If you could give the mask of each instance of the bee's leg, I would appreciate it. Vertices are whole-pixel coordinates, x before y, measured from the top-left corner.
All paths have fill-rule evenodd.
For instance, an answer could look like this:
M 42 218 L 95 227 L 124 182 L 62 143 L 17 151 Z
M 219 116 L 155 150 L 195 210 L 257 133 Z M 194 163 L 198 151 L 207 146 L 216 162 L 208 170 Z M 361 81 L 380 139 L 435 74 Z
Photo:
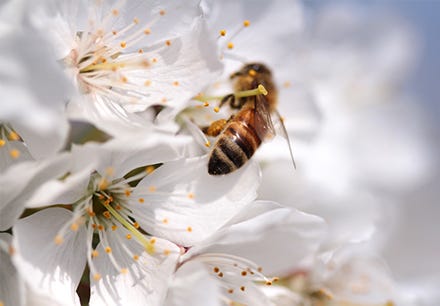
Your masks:
M 235 99 L 235 95 L 233 94 L 229 94 L 225 96 L 224 96 L 220 102 L 219 107 L 220 108 L 226 103 L 230 104 L 231 106 L 234 103 Z
M 205 134 L 212 137 L 216 137 L 217 136 L 221 133 L 228 121 L 229 120 L 224 119 L 220 119 L 213 122 L 208 126 L 207 127 L 203 127 L 202 130 Z

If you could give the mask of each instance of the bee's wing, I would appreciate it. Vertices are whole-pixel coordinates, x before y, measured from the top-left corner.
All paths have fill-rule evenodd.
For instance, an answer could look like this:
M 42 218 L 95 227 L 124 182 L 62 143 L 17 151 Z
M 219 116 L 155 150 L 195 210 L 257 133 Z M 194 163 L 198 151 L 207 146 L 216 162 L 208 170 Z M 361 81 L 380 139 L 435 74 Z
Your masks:
M 255 96 L 255 105 L 254 109 L 255 123 L 255 128 L 258 136 L 263 140 L 270 139 L 276 134 L 274 126 L 272 120 L 267 99 L 266 100 L 265 96 L 260 94 Z
M 273 118 L 275 122 L 276 130 L 277 134 L 281 136 L 286 139 L 288 145 L 291 158 L 294 167 L 296 170 L 296 164 L 293 155 L 293 151 L 292 147 L 286 128 L 284 124 L 283 119 L 280 114 L 276 109 L 273 113 Z

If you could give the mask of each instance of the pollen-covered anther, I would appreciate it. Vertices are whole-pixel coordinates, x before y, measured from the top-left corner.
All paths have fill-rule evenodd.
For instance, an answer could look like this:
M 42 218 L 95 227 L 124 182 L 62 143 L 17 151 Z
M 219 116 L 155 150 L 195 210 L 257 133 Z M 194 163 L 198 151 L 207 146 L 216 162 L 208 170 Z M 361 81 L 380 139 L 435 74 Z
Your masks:
M 64 241 L 64 238 L 60 235 L 56 235 L 54 239 L 54 243 L 57 245 L 61 245 Z
M 220 107 L 214 107 L 214 112 L 218 113 L 220 109 L 218 108 Z
M 261 273 L 263 270 L 263 268 L 262 267 L 258 267 L 257 270 L 257 271 Z
M 193 230 L 191 226 L 188 226 L 186 230 L 188 231 L 186 232 L 192 232 L 192 230 Z
M 291 82 L 287 81 L 283 83 L 283 87 L 288 88 L 291 86 Z
M 171 41 L 170 40 L 166 40 L 165 44 L 168 46 L 172 45 L 171 44 Z
M 165 97 L 164 96 L 161 100 L 162 103 L 166 103 L 167 102 L 167 98 Z
M 104 226 L 100 224 L 99 225 L 98 223 L 97 228 L 99 231 L 103 231 L 104 230 Z
M 213 268 L 213 270 L 215 273 L 219 273 L 220 272 L 220 268 L 216 266 L 216 267 Z
M 273 277 L 272 281 L 274 282 L 278 282 L 279 281 L 279 277 Z
M 112 251 L 111 247 L 106 247 L 105 250 L 105 252 L 109 254 L 109 253 L 113 252 Z
M 248 20 L 244 20 L 243 22 L 243 26 L 246 27 L 248 27 L 250 25 L 250 21 Z
M 144 198 L 140 198 L 139 197 L 138 202 L 142 204 L 143 203 L 145 202 Z
M 240 289 L 241 291 L 245 291 L 246 287 L 245 286 L 241 286 Z
M 265 285 L 270 286 L 273 284 L 272 281 L 266 281 Z
M 126 237 L 127 240 L 130 240 L 132 238 L 131 234 L 127 234 Z
M 139 229 L 140 226 L 138 222 L 134 222 L 133 225 L 136 229 Z
M 241 274 L 242 276 L 246 276 L 247 275 L 247 271 L 242 271 Z
M 122 83 L 127 83 L 128 82 L 128 78 L 126 76 L 122 76 L 120 80 L 121 80 Z
M 227 32 L 225 29 L 223 29 L 219 31 L 220 36 L 225 36 Z
M 99 281 L 101 279 L 101 275 L 99 273 L 95 273 L 93 276 L 93 278 L 95 281 Z
M 99 256 L 99 252 L 97 250 L 93 250 L 91 253 L 92 258 L 95 258 Z
M 206 107 L 208 107 L 210 105 L 209 102 L 204 102 L 203 106 Z
M 116 231 L 117 227 L 118 229 L 117 225 L 112 225 L 111 229 L 113 230 L 111 231 Z
M 70 229 L 73 231 L 78 231 L 79 227 L 78 223 L 74 222 L 70 225 Z
M 234 48 L 234 44 L 232 42 L 228 42 L 227 47 L 229 49 L 233 49 Z
M 143 54 L 144 52 L 144 50 L 143 49 L 139 49 L 138 52 L 139 54 Z
M 103 215 L 106 219 L 110 219 L 111 217 L 111 215 L 109 211 L 105 211 L 104 210 Z
M 222 278 L 224 276 L 223 272 L 220 272 L 216 275 L 218 275 L 218 277 Z
M 16 149 L 11 149 L 9 153 L 10 155 L 13 159 L 17 159 L 20 155 L 20 151 Z
M 142 60 L 141 64 L 143 65 L 141 66 L 148 67 L 150 66 L 150 63 L 147 59 L 143 59 L 145 60 Z
M 0 139 L 0 147 L 3 147 L 6 143 L 6 141 L 2 139 Z
M 121 48 L 126 48 L 127 44 L 125 41 L 122 41 L 120 44 Z
M 205 146 L 209 148 L 211 145 L 210 141 L 209 140 L 205 142 Z
M 157 58 L 152 58 L 152 62 L 155 63 L 157 63 L 158 59 L 157 61 Z
M 20 140 L 20 137 L 16 132 L 12 131 L 10 132 L 9 133 L 8 137 L 11 141 L 15 141 Z

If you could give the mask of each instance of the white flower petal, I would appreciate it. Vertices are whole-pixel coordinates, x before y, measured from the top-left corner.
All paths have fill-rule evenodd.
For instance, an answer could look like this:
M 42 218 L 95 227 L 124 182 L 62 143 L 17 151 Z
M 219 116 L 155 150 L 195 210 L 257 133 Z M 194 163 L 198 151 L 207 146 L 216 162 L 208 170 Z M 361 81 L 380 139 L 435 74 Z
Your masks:
M 155 252 L 151 255 L 145 251 L 144 247 L 134 239 L 127 240 L 126 235 L 130 233 L 122 227 L 113 232 L 109 232 L 108 236 L 114 236 L 104 243 L 102 242 L 98 245 L 97 249 L 100 255 L 93 259 L 96 269 L 95 273 L 99 273 L 101 277 L 98 281 L 92 281 L 95 275 L 91 275 L 91 298 L 90 305 L 162 305 L 164 300 L 170 279 L 176 267 L 180 251 L 177 246 L 165 240 L 156 238 L 154 245 Z M 111 247 L 111 254 L 106 253 L 105 248 Z M 136 261 L 132 256 L 137 256 Z M 110 257 L 113 257 L 114 263 Z
M 225 253 L 246 258 L 263 267 L 265 274 L 270 275 L 279 275 L 300 268 L 302 261 L 314 255 L 325 235 L 325 223 L 321 218 L 292 209 L 284 208 L 273 202 L 256 201 L 247 206 L 237 216 L 221 229 L 210 239 L 198 246 L 192 247 L 186 256 L 199 253 Z
M 207 238 L 255 198 L 260 179 L 258 166 L 251 161 L 239 170 L 222 177 L 208 175 L 207 164 L 208 160 L 206 156 L 201 158 L 184 159 L 173 162 L 166 163 L 141 181 L 133 193 L 133 200 L 130 204 L 130 208 L 141 227 L 149 233 L 159 237 L 164 237 L 176 243 L 188 246 Z M 137 199 L 143 199 L 145 203 L 140 203 Z
M 66 173 L 67 169 L 67 155 L 61 155 L 53 160 L 49 160 L 38 162 L 24 162 L 10 168 L 0 176 L 0 184 L 2 187 L 0 190 L 0 229 L 5 230 L 11 227 L 18 218 L 24 209 L 27 201 L 49 181 L 55 180 Z
M 32 288 L 37 291 L 48 295 L 57 300 L 60 305 L 79 305 L 79 300 L 75 291 L 85 267 L 86 259 L 86 234 L 83 226 L 77 231 L 67 231 L 63 241 L 58 245 L 54 242 L 58 231 L 72 218 L 72 213 L 66 209 L 58 208 L 49 208 L 34 214 L 24 219 L 19 220 L 13 229 L 14 233 L 14 245 L 16 252 L 13 257 L 14 262 L 23 277 Z
M 20 306 L 24 305 L 25 300 L 24 291 L 24 285 L 17 271 L 12 262 L 9 248 L 11 243 L 12 237 L 10 234 L 4 233 L 0 233 L 0 280 L 1 278 L 0 287 L 0 304 L 5 305 L 16 305 Z
M 220 289 L 217 281 L 207 272 L 202 264 L 195 262 L 188 262 L 180 267 L 175 274 L 169 288 L 166 300 L 164 305 L 169 306 L 191 305 L 194 306 L 218 306 L 222 305 L 220 297 Z

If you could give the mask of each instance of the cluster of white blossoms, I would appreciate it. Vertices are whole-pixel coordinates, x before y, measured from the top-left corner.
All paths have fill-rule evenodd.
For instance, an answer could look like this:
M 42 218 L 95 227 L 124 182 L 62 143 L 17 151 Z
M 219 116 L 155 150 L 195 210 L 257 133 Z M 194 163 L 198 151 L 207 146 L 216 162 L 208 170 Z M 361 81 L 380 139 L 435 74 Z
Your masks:
M 413 54 L 407 32 L 396 23 L 367 19 L 351 10 L 324 10 L 309 20 L 300 1 L 44 0 L 40 1 L 6 0 L 0 6 L 0 306 L 45 305 L 191 305 L 374 306 L 419 305 L 423 296 L 401 291 L 379 254 L 385 242 L 395 194 L 421 183 L 429 174 L 429 154 L 419 129 L 401 131 L 409 116 L 399 105 L 408 102 L 397 89 Z M 255 156 L 237 170 L 225 175 L 209 175 L 208 165 L 215 138 L 204 134 L 215 119 L 228 119 L 236 110 L 219 104 L 231 93 L 239 100 L 266 94 L 277 96 L 280 123 L 292 143 L 297 169 L 292 166 L 288 142 L 277 137 L 258 148 Z M 262 63 L 270 69 L 277 88 L 260 88 L 254 91 L 236 91 L 229 76 L 248 63 Z

